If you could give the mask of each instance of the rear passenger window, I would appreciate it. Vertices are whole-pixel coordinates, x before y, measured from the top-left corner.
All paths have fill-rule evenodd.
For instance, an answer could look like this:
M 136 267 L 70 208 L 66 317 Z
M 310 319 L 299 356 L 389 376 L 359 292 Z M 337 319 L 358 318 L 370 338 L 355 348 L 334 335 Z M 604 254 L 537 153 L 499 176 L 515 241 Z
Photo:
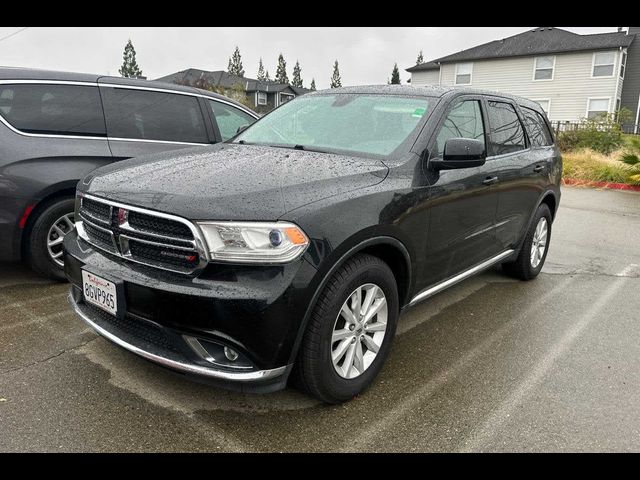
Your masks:
M 196 143 L 209 143 L 203 118 L 197 98 L 193 96 L 151 91 L 122 88 L 101 87 L 104 104 L 107 132 L 110 137 L 149 140 L 157 140 Z
M 524 115 L 525 124 L 529 135 L 532 146 L 536 147 L 545 146 L 553 145 L 553 139 L 546 122 L 540 113 L 526 107 L 522 107 L 522 111 Z
M 229 105 L 215 101 L 210 101 L 223 142 L 235 136 L 239 127 L 252 124 L 255 120 L 253 117 L 238 109 Z
M 526 149 L 523 127 L 514 108 L 511 104 L 503 102 L 489 101 L 488 114 L 490 127 L 489 156 L 499 155 L 511 153 Z
M 105 126 L 99 93 L 97 87 L 73 85 L 47 84 L 16 84 L 14 85 L 0 85 L 0 113 L 6 121 L 16 129 L 29 133 L 86 136 L 105 136 Z
M 454 105 L 446 118 L 436 139 L 436 150 L 438 157 L 442 157 L 446 141 L 451 138 L 464 138 L 480 140 L 484 145 L 485 141 L 485 133 L 480 106 L 480 102 L 476 100 L 467 100 Z

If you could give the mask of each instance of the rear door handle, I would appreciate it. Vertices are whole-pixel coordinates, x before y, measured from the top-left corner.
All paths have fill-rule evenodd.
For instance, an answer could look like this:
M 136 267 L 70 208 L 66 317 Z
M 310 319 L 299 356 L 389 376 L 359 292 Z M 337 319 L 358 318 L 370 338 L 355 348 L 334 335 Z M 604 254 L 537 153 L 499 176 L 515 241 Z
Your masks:
M 533 171 L 537 173 L 542 171 L 545 168 L 544 165 L 536 165 L 533 170 Z
M 498 177 L 496 176 L 492 176 L 494 177 L 489 177 L 485 178 L 482 183 L 486 185 L 490 185 L 498 182 Z

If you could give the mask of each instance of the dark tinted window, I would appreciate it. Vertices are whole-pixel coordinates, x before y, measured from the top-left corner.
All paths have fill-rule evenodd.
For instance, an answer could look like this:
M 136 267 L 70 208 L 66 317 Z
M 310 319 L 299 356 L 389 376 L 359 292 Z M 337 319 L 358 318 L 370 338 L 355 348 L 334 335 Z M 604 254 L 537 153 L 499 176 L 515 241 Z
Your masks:
M 235 136 L 239 127 L 252 124 L 255 120 L 253 117 L 239 109 L 223 103 L 215 101 L 210 101 L 220 132 L 223 141 Z
M 525 140 L 523 128 L 514 108 L 511 104 L 502 102 L 488 101 L 488 115 L 490 126 L 489 155 L 497 155 L 506 154 L 525 149 Z
M 187 95 L 120 88 L 102 87 L 103 98 L 108 135 L 111 137 L 201 143 L 208 143 L 204 122 L 197 98 Z
M 546 146 L 554 144 L 551 134 L 545 121 L 541 114 L 531 109 L 522 106 L 522 111 L 524 115 L 524 119 L 532 146 Z
M 484 133 L 485 133 L 479 100 L 463 101 L 453 106 L 451 110 L 448 114 L 437 136 L 436 145 L 436 150 L 439 157 L 443 155 L 446 141 L 451 138 L 465 138 L 481 140 L 484 144 L 485 140 Z
M 97 87 L 72 85 L 38 84 L 17 84 L 15 85 L 0 85 L 0 113 L 12 126 L 24 132 L 33 133 L 90 136 L 105 136 L 105 126 L 99 94 Z

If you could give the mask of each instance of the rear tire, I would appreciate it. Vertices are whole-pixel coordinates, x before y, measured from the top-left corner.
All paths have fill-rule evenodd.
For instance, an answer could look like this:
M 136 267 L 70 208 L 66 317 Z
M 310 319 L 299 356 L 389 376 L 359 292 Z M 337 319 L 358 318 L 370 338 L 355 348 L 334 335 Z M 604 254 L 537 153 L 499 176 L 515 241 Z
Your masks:
M 37 273 L 45 277 L 58 281 L 65 281 L 62 259 L 62 246 L 60 238 L 64 236 L 60 232 L 66 234 L 70 232 L 71 228 L 65 218 L 73 219 L 73 215 L 75 202 L 74 198 L 68 198 L 58 199 L 44 207 L 33 221 L 26 240 L 26 259 L 30 267 Z
M 303 338 L 295 368 L 297 383 L 310 394 L 326 403 L 335 404 L 351 399 L 369 386 L 380 370 L 389 352 L 399 316 L 399 304 L 396 280 L 388 265 L 379 258 L 366 254 L 359 254 L 350 259 L 335 272 L 325 286 L 313 310 Z M 344 353 L 335 361 L 344 345 Z M 349 311 L 344 313 L 345 304 Z M 361 317 L 356 318 L 358 311 Z
M 503 271 L 512 277 L 527 281 L 536 278 L 543 266 L 547 255 L 551 234 L 552 217 L 548 206 L 543 203 L 538 207 L 530 226 L 526 234 L 519 254 L 515 261 L 502 263 Z M 544 238 L 539 237 L 544 232 Z

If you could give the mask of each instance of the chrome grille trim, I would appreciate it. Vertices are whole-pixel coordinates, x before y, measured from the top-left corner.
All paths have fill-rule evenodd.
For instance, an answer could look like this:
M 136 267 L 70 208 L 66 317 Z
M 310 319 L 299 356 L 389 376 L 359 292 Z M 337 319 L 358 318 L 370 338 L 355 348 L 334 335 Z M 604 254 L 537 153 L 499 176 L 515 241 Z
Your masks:
M 132 262 L 180 274 L 192 274 L 201 270 L 208 264 L 209 256 L 200 232 L 197 226 L 188 220 L 181 217 L 109 200 L 92 195 L 79 193 L 80 200 L 79 215 L 80 221 L 75 223 L 81 227 L 77 229 L 80 237 L 89 244 L 98 249 Z M 149 216 L 180 223 L 187 226 L 192 235 L 190 239 L 164 235 L 134 228 L 127 222 L 121 225 L 115 226 L 112 223 L 115 208 L 120 208 Z M 139 259 L 132 255 L 128 246 L 129 242 L 137 242 L 154 246 L 194 253 L 198 255 L 199 262 L 191 269 L 180 269 L 161 264 Z M 110 209 L 110 218 L 109 227 L 101 220 L 83 210 L 83 202 L 85 198 L 100 203 L 108 205 Z M 83 227 L 83 223 L 110 234 L 115 251 L 110 250 L 92 241 Z M 182 245 L 175 245 L 178 241 Z

